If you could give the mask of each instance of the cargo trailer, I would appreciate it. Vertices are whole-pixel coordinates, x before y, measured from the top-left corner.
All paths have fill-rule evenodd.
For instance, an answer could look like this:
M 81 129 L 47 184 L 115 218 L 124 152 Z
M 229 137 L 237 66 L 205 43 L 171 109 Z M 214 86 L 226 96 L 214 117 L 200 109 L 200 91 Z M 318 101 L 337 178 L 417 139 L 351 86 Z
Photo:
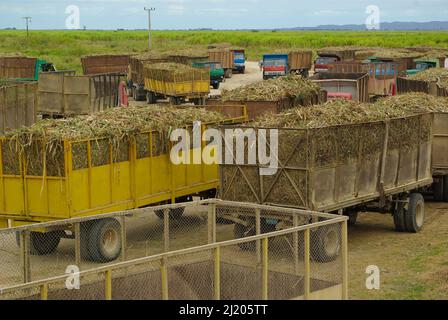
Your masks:
M 100 74 L 87 76 L 77 76 L 72 72 L 48 72 L 40 75 L 38 86 L 38 101 L 37 112 L 46 117 L 61 117 L 75 115 L 85 115 L 90 114 L 119 106 L 119 83 L 125 79 L 121 73 Z
M 81 61 L 84 75 L 92 75 L 110 73 L 117 73 L 128 74 L 129 70 L 130 55 L 93 55 L 89 56 L 81 57 Z
M 17 129 L 23 126 L 29 126 L 35 123 L 36 119 L 37 99 L 37 82 L 26 82 L 8 81 L 0 80 L 0 133 L 4 133 L 13 129 Z
M 260 130 L 276 129 L 278 133 L 278 165 L 270 166 L 255 153 L 256 163 L 225 163 L 220 165 L 220 199 L 318 211 L 350 216 L 352 224 L 356 221 L 357 213 L 361 211 L 387 213 L 392 213 L 396 230 L 414 233 L 420 231 L 424 224 L 425 212 L 423 196 L 418 192 L 419 188 L 431 185 L 433 181 L 431 166 L 433 139 L 433 115 L 429 113 L 384 121 L 304 129 L 286 128 L 265 128 L 245 126 L 233 126 L 234 129 L 241 129 L 240 134 L 234 136 L 234 140 L 225 142 L 226 148 L 232 148 L 238 139 L 244 139 L 244 133 L 248 129 L 253 129 L 258 136 Z M 328 260 L 335 260 L 337 255 L 333 248 L 337 241 L 337 233 L 330 228 L 322 234 L 313 236 L 327 237 L 328 241 L 323 251 L 328 253 Z M 245 220 L 234 227 L 244 234 L 249 233 L 256 227 L 251 220 Z M 274 175 L 260 175 L 261 170 L 270 167 L 273 171 Z
M 197 105 L 201 105 L 205 104 L 205 99 L 210 92 L 210 71 L 177 64 L 180 68 L 176 68 L 176 64 L 171 64 L 171 68 L 167 68 L 164 64 L 153 64 L 151 65 L 146 65 L 144 71 L 145 89 L 147 93 L 147 102 L 150 104 L 156 103 L 158 99 L 169 99 L 171 104 L 178 105 L 187 101 L 195 103 Z
M 0 138 L 0 228 L 14 227 L 43 222 L 57 221 L 63 219 L 89 217 L 153 205 L 188 201 L 194 195 L 206 198 L 214 198 L 218 185 L 218 164 L 173 164 L 170 155 L 173 145 L 164 132 L 154 130 L 136 133 L 132 138 L 122 138 L 119 145 L 112 144 L 106 137 L 97 137 L 93 139 L 65 139 L 51 150 L 47 147 L 47 142 L 39 139 L 33 139 L 31 144 L 22 151 L 15 148 L 7 137 Z M 106 219 L 98 219 L 98 223 L 87 223 L 81 229 L 81 234 L 93 228 L 99 231 L 81 239 L 81 247 L 85 248 L 90 243 L 98 243 L 100 250 L 95 256 L 83 251 L 83 255 L 96 262 L 114 261 L 120 254 L 119 250 L 111 254 L 106 245 L 115 246 L 119 238 L 108 238 L 103 242 L 104 234 L 115 235 L 116 223 L 111 223 Z M 32 232 L 30 238 L 30 246 L 34 255 L 45 255 L 55 251 L 62 237 L 70 237 L 59 231 L 40 229 Z M 220 123 L 241 123 L 246 121 L 246 113 L 243 105 L 226 108 L 231 114 Z M 201 123 L 201 130 L 217 126 L 219 123 Z M 206 146 L 190 150 L 192 155 L 201 154 Z M 184 211 L 169 213 L 172 218 L 179 218 Z M 209 110 L 220 111 L 220 107 L 210 106 Z M 192 125 L 188 125 L 185 129 L 192 130 Z
M 368 73 L 340 73 L 326 72 L 324 73 L 318 73 L 312 77 L 312 81 L 318 84 L 323 90 L 327 91 L 328 100 L 338 98 L 363 102 L 369 102 L 369 77 Z

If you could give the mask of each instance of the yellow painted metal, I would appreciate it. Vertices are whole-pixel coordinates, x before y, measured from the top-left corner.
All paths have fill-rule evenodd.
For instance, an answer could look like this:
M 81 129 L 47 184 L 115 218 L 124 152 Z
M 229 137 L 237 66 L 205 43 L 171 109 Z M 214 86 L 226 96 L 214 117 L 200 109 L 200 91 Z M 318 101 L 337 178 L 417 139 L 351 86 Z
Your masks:
M 8 224 L 8 220 L 6 219 L 0 219 L 0 229 L 6 229 L 10 226 Z
M 215 300 L 220 300 L 221 296 L 221 253 L 220 248 L 219 246 L 215 248 L 214 253 L 214 296 Z
M 208 70 L 195 70 L 195 76 L 191 78 L 191 75 L 187 77 L 180 75 L 176 75 L 174 71 L 162 70 L 148 70 L 145 75 L 144 84 L 146 90 L 167 96 L 188 97 L 206 97 L 210 91 L 210 76 Z
M 305 244 L 304 253 L 304 263 L 305 267 L 304 284 L 304 295 L 306 300 L 310 299 L 311 285 L 311 277 L 310 256 L 310 229 L 306 229 L 304 232 L 304 240 Z
M 105 271 L 105 300 L 112 300 L 112 272 L 110 269 Z
M 95 165 L 93 150 L 101 140 L 64 141 L 64 157 L 65 171 L 58 176 L 48 176 L 46 171 L 40 177 L 27 174 L 24 159 L 18 159 L 21 174 L 13 175 L 3 174 L 3 164 L 0 162 L 0 215 L 1 222 L 7 219 L 21 221 L 14 224 L 15 226 L 32 222 L 42 222 L 101 214 L 137 208 L 163 202 L 174 202 L 176 198 L 198 194 L 218 187 L 218 165 L 196 164 L 187 164 L 173 165 L 170 159 L 170 146 L 161 152 L 162 143 L 157 132 L 144 133 L 148 138 L 148 148 L 151 152 L 144 157 L 137 157 L 137 145 L 135 140 L 129 141 L 129 157 L 119 162 L 112 160 L 112 146 L 109 145 L 110 158 L 108 162 Z M 80 149 L 85 150 L 85 166 L 75 167 L 75 161 L 81 156 L 77 153 Z M 245 121 L 240 115 L 239 117 L 226 119 L 226 123 Z M 199 149 L 191 151 L 191 158 L 195 154 L 200 157 L 205 144 Z M 8 140 L 1 138 L 0 144 L 8 145 Z M 2 156 L 4 148 L 0 148 L 0 157 Z M 203 124 L 204 127 L 212 124 Z
M 48 300 L 48 285 L 49 284 L 45 283 L 41 285 L 40 296 L 41 294 L 41 300 Z
M 343 268 L 342 275 L 342 299 L 344 300 L 348 300 L 348 239 L 347 237 L 348 233 L 347 220 L 343 222 L 342 223 L 342 231 L 341 229 L 342 235 L 342 270 Z
M 264 300 L 268 300 L 268 279 L 269 275 L 268 264 L 268 245 L 269 239 L 267 238 L 263 238 L 262 241 L 262 299 Z

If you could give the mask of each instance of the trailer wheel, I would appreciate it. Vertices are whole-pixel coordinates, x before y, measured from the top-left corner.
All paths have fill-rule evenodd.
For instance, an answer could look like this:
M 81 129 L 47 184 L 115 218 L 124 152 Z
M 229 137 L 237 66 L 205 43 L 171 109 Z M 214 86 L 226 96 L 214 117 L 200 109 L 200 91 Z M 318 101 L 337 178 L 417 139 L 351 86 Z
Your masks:
M 410 195 L 409 200 L 408 209 L 404 211 L 406 231 L 412 233 L 418 233 L 422 228 L 424 224 L 425 216 L 425 205 L 423 196 L 419 193 L 414 193 Z
M 444 176 L 443 177 L 443 197 L 442 201 L 447 202 L 448 202 L 448 176 L 446 175 Z
M 344 214 L 349 218 L 348 223 L 349 226 L 354 226 L 356 224 L 358 216 L 358 212 L 356 211 L 349 211 Z
M 158 101 L 157 100 L 155 93 L 148 91 L 146 96 L 146 100 L 148 104 L 154 104 Z
M 433 188 L 434 201 L 440 202 L 441 201 L 446 201 L 445 198 L 445 193 L 448 193 L 448 190 L 445 191 L 444 188 L 446 184 L 445 183 L 445 178 L 444 176 L 442 177 L 438 177 L 434 179 Z
M 53 231 L 44 233 L 38 232 L 30 232 L 29 240 L 30 249 L 30 254 L 35 255 L 48 255 L 54 252 L 57 248 L 60 242 L 62 235 L 63 231 Z M 20 246 L 20 233 L 16 231 L 16 237 L 17 245 Z
M 248 237 L 256 235 L 255 224 L 250 223 L 248 227 L 242 224 L 236 223 L 234 226 L 234 235 L 235 239 L 245 238 Z M 247 242 L 238 244 L 238 245 L 242 250 L 251 251 L 255 250 L 256 246 L 256 242 L 254 241 L 250 241 L 252 242 Z
M 225 72 L 225 78 L 232 78 L 233 74 L 233 73 L 232 69 L 226 69 Z
M 242 67 L 240 72 L 241 74 L 245 74 L 245 69 L 247 68 L 243 67 Z
M 173 105 L 180 105 L 181 103 L 181 101 L 179 97 L 170 97 L 169 100 L 170 104 Z
M 393 217 L 394 221 L 395 229 L 397 232 L 403 232 L 406 230 L 405 225 L 405 204 L 401 202 L 400 201 L 397 205 L 397 207 L 393 213 Z
M 213 89 L 217 90 L 218 88 L 219 90 L 220 84 L 218 81 L 217 83 L 213 83 L 212 85 Z
M 92 223 L 89 240 L 89 253 L 93 261 L 103 263 L 113 261 L 119 257 L 122 248 L 121 235 L 121 226 L 119 222 L 112 218 L 108 218 L 104 219 L 98 220 Z
M 315 262 L 327 263 L 336 260 L 340 253 L 341 247 L 341 231 L 338 225 L 328 225 L 319 228 L 311 234 L 311 256 Z

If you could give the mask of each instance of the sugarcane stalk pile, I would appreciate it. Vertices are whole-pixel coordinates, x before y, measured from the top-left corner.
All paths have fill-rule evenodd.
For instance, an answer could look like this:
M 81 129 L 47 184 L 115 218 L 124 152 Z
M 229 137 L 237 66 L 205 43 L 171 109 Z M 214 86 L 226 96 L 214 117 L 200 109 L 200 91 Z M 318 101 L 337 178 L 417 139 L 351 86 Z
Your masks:
M 297 75 L 287 75 L 287 76 L 254 83 L 232 90 L 223 90 L 222 95 L 222 101 L 277 101 L 287 97 L 295 99 L 305 99 L 317 96 L 320 91 L 320 87 L 316 84 L 309 80 Z

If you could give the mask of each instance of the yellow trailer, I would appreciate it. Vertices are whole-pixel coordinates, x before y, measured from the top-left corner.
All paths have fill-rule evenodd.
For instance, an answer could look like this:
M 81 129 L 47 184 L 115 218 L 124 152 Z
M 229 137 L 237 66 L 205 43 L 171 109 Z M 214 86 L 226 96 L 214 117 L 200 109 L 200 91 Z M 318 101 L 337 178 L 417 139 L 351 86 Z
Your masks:
M 158 64 L 149 64 L 145 66 L 144 75 L 145 90 L 147 91 L 147 103 L 156 103 L 158 98 L 169 98 L 172 105 L 177 105 L 188 100 L 197 104 L 203 104 L 210 91 L 210 75 L 209 70 L 194 68 L 182 64 L 174 63 L 162 63 Z
M 186 164 L 174 165 L 169 157 L 172 146 L 165 134 L 157 131 L 139 132 L 127 140 L 122 140 L 119 146 L 111 145 L 108 140 L 99 138 L 84 140 L 64 140 L 57 150 L 47 150 L 45 141 L 35 140 L 20 153 L 13 142 L 4 137 L 0 139 L 0 228 L 19 226 L 34 223 L 89 216 L 166 203 L 183 202 L 196 195 L 204 198 L 214 197 L 218 186 L 218 165 Z M 52 231 L 31 236 L 31 245 L 35 254 L 47 254 L 55 250 L 61 238 L 65 237 L 65 231 Z M 93 235 L 83 237 L 84 241 L 96 241 L 101 235 L 116 235 L 119 224 L 112 223 L 98 226 L 89 225 L 89 228 L 97 228 Z M 222 123 L 234 123 L 246 121 L 247 115 L 244 106 L 234 106 L 240 110 L 240 115 L 226 116 Z M 113 260 L 119 255 L 119 251 L 106 258 L 106 253 L 96 255 L 96 260 Z M 196 153 L 202 154 L 205 143 L 199 148 L 191 150 L 191 156 Z M 201 131 L 218 123 L 204 123 Z M 43 243 L 45 247 L 37 247 L 39 243 Z

